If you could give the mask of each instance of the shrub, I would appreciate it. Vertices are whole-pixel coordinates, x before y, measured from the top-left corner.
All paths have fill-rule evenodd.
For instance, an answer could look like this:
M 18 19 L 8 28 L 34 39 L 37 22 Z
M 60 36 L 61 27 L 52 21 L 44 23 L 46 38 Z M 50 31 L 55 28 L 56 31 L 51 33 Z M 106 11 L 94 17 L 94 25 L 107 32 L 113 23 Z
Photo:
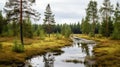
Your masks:
M 120 40 L 120 34 L 118 33 L 113 33 L 111 37 L 111 39 L 118 40 Z
M 65 35 L 64 35 L 67 39 L 71 34 L 72 32 L 70 27 L 66 27 L 65 31 Z
M 15 39 L 14 44 L 12 48 L 13 51 L 19 53 L 25 52 L 24 51 L 24 46 L 20 43 L 18 43 Z
M 97 34 L 96 36 L 97 38 L 101 38 L 104 37 L 100 34 Z
M 92 32 L 90 32 L 89 35 L 90 37 L 94 37 L 96 35 Z
M 45 33 L 43 29 L 41 27 L 40 31 L 40 35 L 39 33 L 40 39 L 44 40 L 45 38 L 46 33 Z
M 62 38 L 61 37 L 59 32 L 57 30 L 56 37 L 58 39 Z
M 72 30 L 71 30 L 70 26 L 69 26 L 66 24 L 64 24 L 61 29 L 61 34 L 67 38 L 72 34 Z

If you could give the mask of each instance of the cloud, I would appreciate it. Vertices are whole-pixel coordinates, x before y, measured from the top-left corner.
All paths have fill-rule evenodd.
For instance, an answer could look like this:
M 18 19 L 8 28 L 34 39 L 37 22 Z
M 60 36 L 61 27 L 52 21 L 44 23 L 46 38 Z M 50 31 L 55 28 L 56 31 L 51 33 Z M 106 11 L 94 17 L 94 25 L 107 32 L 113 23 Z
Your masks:
M 45 18 L 44 17 L 44 12 L 46 7 L 48 3 L 51 5 L 52 12 L 55 14 L 55 18 L 57 23 L 69 23 L 74 22 L 72 23 L 76 22 L 81 21 L 82 18 L 85 17 L 85 9 L 86 9 L 88 4 L 90 0 L 37 0 L 36 6 L 37 4 L 39 9 L 40 7 L 39 11 L 41 11 L 42 15 L 41 16 L 42 18 L 41 19 Z M 98 4 L 98 8 L 100 8 L 101 4 L 102 6 L 103 0 L 97 0 Z M 115 1 L 116 0 L 111 0 L 111 3 L 114 4 L 118 1 L 119 3 L 119 0 Z M 42 19 L 41 22 L 42 24 Z
M 55 19 L 57 23 L 63 23 L 68 22 L 66 23 L 75 22 L 81 21 L 80 20 L 83 16 L 84 18 L 85 13 L 85 9 L 84 6 L 88 4 L 82 0 L 81 1 L 79 0 L 74 0 L 76 1 L 72 0 L 53 0 L 55 1 L 51 0 L 47 1 L 46 0 L 42 1 L 39 0 L 39 2 L 38 0 L 36 4 L 38 9 L 40 7 L 43 7 L 38 10 L 42 13 L 41 18 L 42 19 L 45 17 L 43 16 L 44 14 L 45 9 L 48 3 L 51 5 L 52 12 L 55 14 Z M 41 22 L 42 24 L 42 21 Z
M 37 11 L 41 13 L 41 20 L 38 22 L 35 23 L 43 23 L 44 13 L 46 7 L 48 3 L 50 4 L 53 14 L 55 14 L 55 19 L 57 23 L 74 23 L 80 21 L 81 21 L 82 18 L 85 17 L 85 9 L 86 9 L 88 4 L 90 0 L 36 0 L 36 2 L 33 8 L 37 10 Z M 7 0 L 1 0 L 0 3 L 0 9 L 1 9 L 5 6 L 3 6 L 6 1 Z M 98 7 L 99 9 L 102 4 L 104 0 L 97 0 L 98 4 Z M 114 3 L 114 7 L 117 1 L 118 2 L 120 3 L 120 0 L 110 0 L 113 5 Z

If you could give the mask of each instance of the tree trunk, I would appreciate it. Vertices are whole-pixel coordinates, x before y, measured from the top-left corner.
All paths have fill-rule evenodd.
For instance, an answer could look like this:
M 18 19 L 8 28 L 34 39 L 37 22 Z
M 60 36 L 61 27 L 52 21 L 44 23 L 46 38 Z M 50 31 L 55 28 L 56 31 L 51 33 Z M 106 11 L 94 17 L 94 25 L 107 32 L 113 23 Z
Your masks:
M 24 44 L 23 39 L 23 32 L 22 27 L 23 29 L 22 24 L 22 0 L 20 0 L 20 34 L 21 44 L 23 45 Z
M 106 13 L 106 34 L 107 38 L 109 33 L 108 32 L 108 20 L 107 11 Z

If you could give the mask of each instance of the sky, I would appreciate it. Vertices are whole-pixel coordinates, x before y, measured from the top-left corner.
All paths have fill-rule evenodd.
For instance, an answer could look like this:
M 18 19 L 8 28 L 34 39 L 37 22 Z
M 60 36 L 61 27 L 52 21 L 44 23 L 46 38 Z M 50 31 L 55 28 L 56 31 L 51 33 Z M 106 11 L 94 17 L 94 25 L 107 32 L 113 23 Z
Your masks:
M 46 9 L 47 4 L 50 4 L 51 8 L 52 11 L 55 16 L 56 25 L 57 24 L 62 24 L 66 23 L 68 24 L 72 23 L 76 23 L 80 22 L 82 18 L 84 18 L 86 14 L 84 13 L 86 13 L 85 10 L 86 9 L 88 4 L 90 0 L 36 0 L 36 3 L 34 5 L 34 9 L 36 9 L 40 14 L 41 12 L 41 17 L 40 21 L 35 22 L 33 21 L 34 23 L 41 24 L 43 23 L 45 9 Z M 0 0 L 0 10 L 3 9 L 4 5 L 7 0 Z M 98 5 L 98 9 L 101 7 L 104 0 L 97 0 Z M 111 5 L 112 3 L 115 7 L 116 2 L 119 2 L 120 4 L 120 0 L 109 0 L 111 1 Z

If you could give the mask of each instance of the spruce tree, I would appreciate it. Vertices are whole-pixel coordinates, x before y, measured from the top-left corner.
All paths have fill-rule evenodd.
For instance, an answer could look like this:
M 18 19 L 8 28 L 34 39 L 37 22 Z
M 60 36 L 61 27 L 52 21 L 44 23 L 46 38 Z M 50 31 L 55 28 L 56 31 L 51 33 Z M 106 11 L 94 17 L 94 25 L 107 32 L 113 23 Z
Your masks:
M 4 30 L 4 27 L 7 26 L 6 20 L 4 18 L 2 14 L 2 11 L 0 11 L 0 34 L 2 34 Z
M 81 29 L 83 34 L 87 34 L 87 36 L 90 32 L 90 23 L 88 21 L 88 17 L 86 17 L 84 21 L 84 19 L 82 20 Z
M 120 41 L 120 4 L 118 2 L 116 5 L 116 9 L 114 15 L 115 20 L 114 23 L 114 30 L 112 36 L 113 39 L 119 39 Z
M 2 15 L 2 11 L 0 11 L 0 34 L 2 34 L 5 22 L 4 23 L 4 19 Z
M 29 16 L 28 17 L 28 18 L 24 20 L 23 25 L 23 33 L 24 31 L 23 35 L 26 37 L 31 38 L 33 37 L 32 24 L 30 23 L 32 23 Z
M 13 36 L 17 36 L 19 31 L 18 25 L 20 25 L 14 21 L 13 20 L 12 25 Z
M 64 25 L 61 27 L 61 34 L 65 36 L 67 39 L 72 33 L 70 26 L 66 24 L 62 24 Z
M 49 38 L 50 36 L 51 31 L 52 33 L 53 27 L 55 25 L 55 21 L 54 16 L 52 13 L 51 8 L 49 3 L 46 8 L 46 11 L 44 12 L 45 16 L 44 20 L 43 18 L 45 31 L 49 34 Z

